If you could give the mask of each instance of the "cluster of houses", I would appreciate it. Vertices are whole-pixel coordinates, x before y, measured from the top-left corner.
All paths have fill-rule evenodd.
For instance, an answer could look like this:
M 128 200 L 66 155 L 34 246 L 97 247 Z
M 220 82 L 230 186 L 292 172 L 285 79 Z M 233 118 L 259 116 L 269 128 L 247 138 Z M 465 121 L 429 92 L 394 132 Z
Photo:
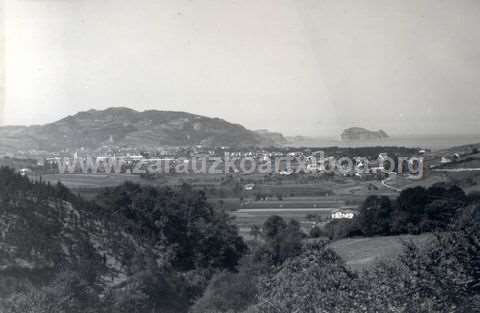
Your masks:
M 173 162 L 180 159 L 203 158 L 219 158 L 223 160 L 234 160 L 249 159 L 261 164 L 271 163 L 274 167 L 272 173 L 282 176 L 287 176 L 296 173 L 318 174 L 320 175 L 335 172 L 339 172 L 331 169 L 341 169 L 344 176 L 356 176 L 373 179 L 384 174 L 383 161 L 389 158 L 388 153 L 380 153 L 377 160 L 368 160 L 364 158 L 354 158 L 352 162 L 340 163 L 335 157 L 329 156 L 317 155 L 308 148 L 293 151 L 288 148 L 275 148 L 271 149 L 257 148 L 234 148 L 226 146 L 216 147 L 208 147 L 199 145 L 182 147 L 170 146 L 161 147 L 147 151 L 134 147 L 117 147 L 107 145 L 95 150 L 81 148 L 74 151 L 67 149 L 54 153 L 42 154 L 37 157 L 41 160 L 41 165 L 46 165 L 52 168 L 59 164 L 67 165 L 68 159 L 85 160 L 89 157 L 99 161 L 106 161 L 113 158 L 119 158 L 128 163 L 135 163 L 140 161 L 147 165 L 162 162 Z

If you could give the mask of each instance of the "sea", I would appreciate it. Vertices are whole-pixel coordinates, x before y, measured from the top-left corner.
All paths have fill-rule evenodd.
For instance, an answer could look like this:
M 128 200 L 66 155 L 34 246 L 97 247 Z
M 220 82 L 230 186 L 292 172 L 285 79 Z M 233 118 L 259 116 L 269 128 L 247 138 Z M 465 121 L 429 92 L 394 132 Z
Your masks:
M 294 143 L 295 146 L 304 146 L 327 147 L 337 146 L 340 147 L 359 147 L 382 146 L 399 146 L 413 148 L 429 149 L 433 151 L 437 151 L 459 146 L 480 144 L 480 134 L 478 135 L 437 135 L 407 136 L 393 136 L 385 139 L 371 140 L 347 141 L 343 141 L 339 139 L 331 138 L 310 138 L 304 141 Z

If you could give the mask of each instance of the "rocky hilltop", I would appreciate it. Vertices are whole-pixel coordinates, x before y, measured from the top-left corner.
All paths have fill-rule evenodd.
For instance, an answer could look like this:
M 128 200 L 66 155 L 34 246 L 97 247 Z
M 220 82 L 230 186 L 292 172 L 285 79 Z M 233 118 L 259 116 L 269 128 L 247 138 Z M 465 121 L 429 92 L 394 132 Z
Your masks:
M 344 141 L 368 140 L 377 140 L 381 139 L 390 138 L 389 137 L 386 132 L 382 130 L 374 131 L 369 130 L 364 128 L 356 127 L 355 127 L 344 130 L 341 135 L 341 139 Z
M 141 148 L 153 148 L 166 145 L 171 146 L 201 145 L 208 146 L 268 146 L 280 144 L 277 140 L 283 141 L 283 135 L 272 136 L 268 133 L 257 133 L 237 124 L 233 124 L 218 118 L 212 118 L 183 112 L 161 111 L 152 110 L 140 112 L 126 108 L 110 108 L 102 111 L 94 110 L 79 113 L 50 124 L 26 127 L 21 126 L 9 127 L 0 127 L 0 152 L 26 150 L 33 150 L 57 151 L 67 148 L 75 149 L 81 147 L 95 149 L 107 144 L 113 144 L 119 146 L 133 146 Z
M 286 144 L 289 142 L 288 141 L 281 133 L 277 132 L 272 132 L 266 129 L 262 129 L 260 130 L 255 130 L 255 132 L 266 140 L 268 141 L 268 140 L 273 142 L 277 144 Z

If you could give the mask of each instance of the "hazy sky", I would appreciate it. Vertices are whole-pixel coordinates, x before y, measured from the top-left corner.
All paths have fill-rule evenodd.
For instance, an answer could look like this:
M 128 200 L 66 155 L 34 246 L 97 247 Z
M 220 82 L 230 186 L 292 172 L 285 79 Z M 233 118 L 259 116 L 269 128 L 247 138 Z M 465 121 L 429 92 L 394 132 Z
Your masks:
M 376 129 L 381 128 L 392 134 L 480 133 L 480 1 L 475 0 L 136 0 L 6 0 L 6 102 L 3 119 L 5 124 L 30 124 L 50 122 L 82 110 L 121 106 L 141 109 L 179 110 L 223 118 L 253 129 L 267 128 L 290 135 L 298 134 L 324 136 L 337 135 L 344 127 L 359 126 Z

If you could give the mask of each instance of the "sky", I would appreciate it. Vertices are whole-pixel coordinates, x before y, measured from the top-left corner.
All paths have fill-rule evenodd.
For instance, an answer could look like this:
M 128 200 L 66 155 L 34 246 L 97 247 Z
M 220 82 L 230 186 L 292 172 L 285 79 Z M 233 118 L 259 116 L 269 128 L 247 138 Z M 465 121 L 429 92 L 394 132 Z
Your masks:
M 141 110 L 150 109 L 184 111 L 225 119 L 252 129 L 268 129 L 289 135 L 336 136 L 345 128 L 355 126 L 384 130 L 391 134 L 478 134 L 480 128 L 480 0 L 148 0 L 5 0 L 4 16 L 5 54 L 5 102 L 0 118 L 4 125 L 27 125 L 48 123 L 83 110 L 123 106 Z

